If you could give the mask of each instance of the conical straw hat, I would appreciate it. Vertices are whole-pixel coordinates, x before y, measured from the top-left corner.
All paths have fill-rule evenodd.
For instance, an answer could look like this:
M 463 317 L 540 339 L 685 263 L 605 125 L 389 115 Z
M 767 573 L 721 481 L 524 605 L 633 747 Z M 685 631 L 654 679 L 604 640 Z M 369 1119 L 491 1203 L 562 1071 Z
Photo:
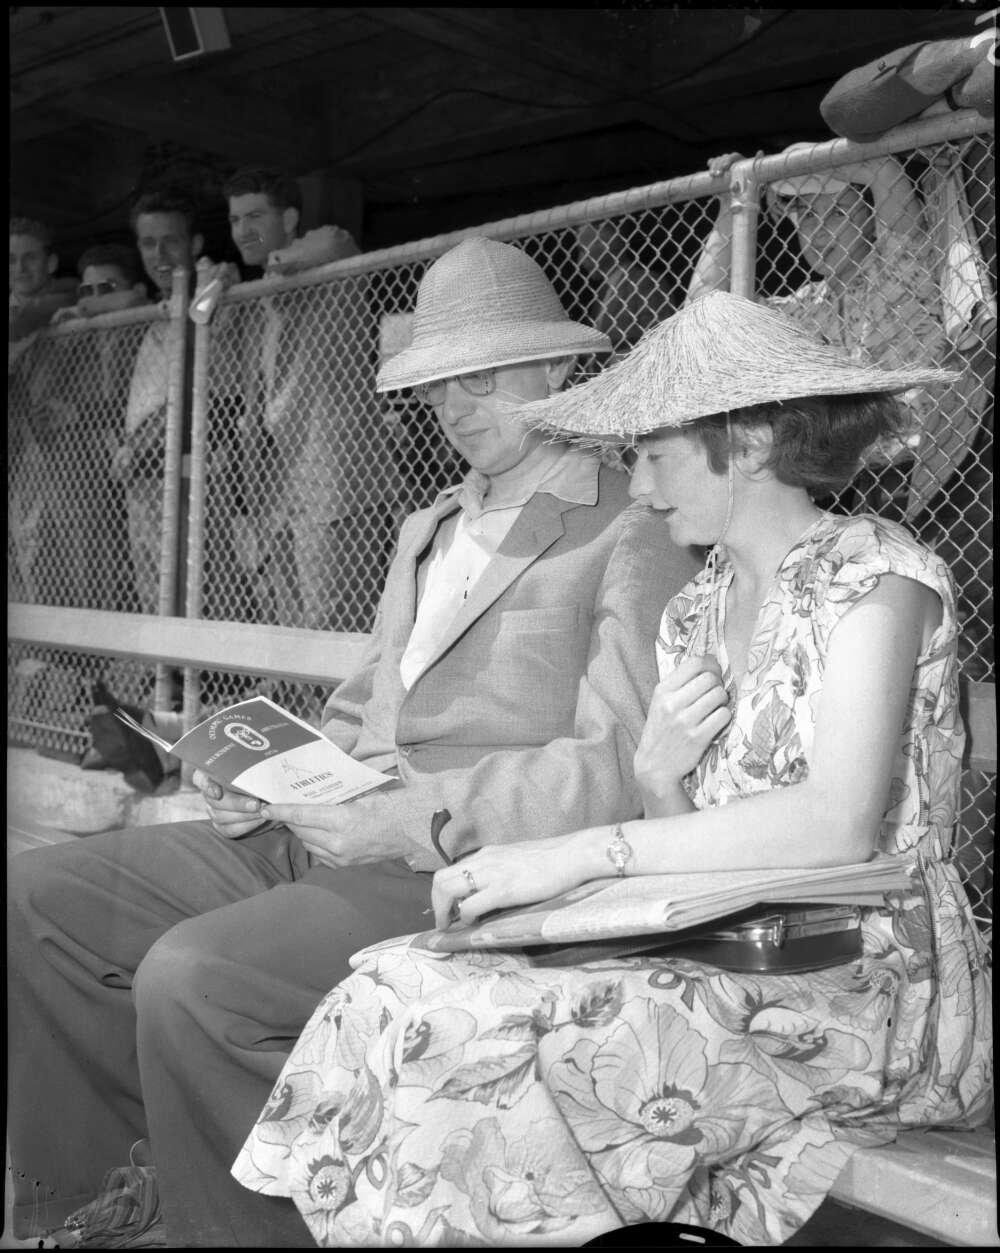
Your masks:
M 723 292 L 710 292 L 648 331 L 628 355 L 590 380 L 544 400 L 517 407 L 517 414 L 531 425 L 552 432 L 578 435 L 595 441 L 622 440 L 748 406 L 812 396 L 901 391 L 930 383 L 952 381 L 959 376 L 949 371 L 918 367 L 892 371 L 852 360 L 842 349 L 820 342 L 785 315 L 748 299 Z
M 477 236 L 461 243 L 430 265 L 419 287 L 410 345 L 386 361 L 378 372 L 376 390 L 389 391 L 439 379 L 503 366 L 574 355 L 611 352 L 608 336 L 570 319 L 541 267 L 519 248 Z

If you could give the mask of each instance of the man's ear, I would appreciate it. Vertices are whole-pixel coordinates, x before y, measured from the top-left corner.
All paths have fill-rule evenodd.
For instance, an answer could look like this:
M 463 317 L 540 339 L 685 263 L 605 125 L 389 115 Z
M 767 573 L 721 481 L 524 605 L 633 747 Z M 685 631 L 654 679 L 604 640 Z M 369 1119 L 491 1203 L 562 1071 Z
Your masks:
M 197 260 L 202 254 L 204 246 L 204 240 L 202 234 L 198 233 L 192 236 L 191 241 L 191 252 L 192 260 Z
M 58 255 L 53 252 L 50 252 L 47 260 L 47 271 L 50 276 L 54 275 L 57 271 L 59 262 Z
M 145 282 L 137 281 L 131 285 L 131 291 L 139 295 L 143 298 L 148 299 L 148 288 Z
M 545 362 L 546 372 L 546 379 L 550 393 L 560 390 L 563 386 L 576 363 L 576 356 L 570 356 Z
M 299 210 L 292 205 L 282 211 L 282 222 L 284 231 L 289 242 L 296 238 L 300 217 Z

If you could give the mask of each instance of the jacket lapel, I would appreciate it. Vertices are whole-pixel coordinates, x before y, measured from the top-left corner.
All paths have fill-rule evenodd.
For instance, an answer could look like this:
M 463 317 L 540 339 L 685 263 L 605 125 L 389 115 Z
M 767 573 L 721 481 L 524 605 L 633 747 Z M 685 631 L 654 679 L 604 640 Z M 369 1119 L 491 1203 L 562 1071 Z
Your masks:
M 459 508 L 457 493 L 452 493 L 437 499 L 423 517 L 422 525 L 411 530 L 404 543 L 399 546 L 394 564 L 398 567 L 400 579 L 400 595 L 397 604 L 396 628 L 403 632 L 403 648 L 409 638 L 416 616 L 417 566 L 420 556 L 430 543 L 441 521 Z
M 562 515 L 567 510 L 578 506 L 545 493 L 539 493 L 528 501 L 487 567 L 472 589 L 467 600 L 458 612 L 428 661 L 423 673 L 427 672 L 479 617 L 489 609 L 522 572 L 564 534 L 565 527 Z

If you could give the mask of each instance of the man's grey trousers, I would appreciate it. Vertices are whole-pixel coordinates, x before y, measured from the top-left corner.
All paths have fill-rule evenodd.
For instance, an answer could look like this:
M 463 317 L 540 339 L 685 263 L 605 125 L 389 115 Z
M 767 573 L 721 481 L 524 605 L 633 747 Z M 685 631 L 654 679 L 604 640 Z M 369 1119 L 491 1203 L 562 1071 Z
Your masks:
M 56 1228 L 70 1211 L 94 1197 L 108 1168 L 128 1164 L 132 1142 L 148 1135 L 158 1176 L 168 1241 L 171 1247 L 304 1247 L 313 1242 L 291 1201 L 248 1192 L 233 1180 L 228 1170 L 268 1097 L 286 1056 L 321 996 L 349 973 L 348 956 L 369 943 L 429 927 L 430 876 L 393 861 L 339 870 L 310 865 L 300 844 L 285 828 L 226 841 L 205 821 L 105 833 L 18 855 L 8 866 L 8 1130 L 15 1184 L 15 1233 Z

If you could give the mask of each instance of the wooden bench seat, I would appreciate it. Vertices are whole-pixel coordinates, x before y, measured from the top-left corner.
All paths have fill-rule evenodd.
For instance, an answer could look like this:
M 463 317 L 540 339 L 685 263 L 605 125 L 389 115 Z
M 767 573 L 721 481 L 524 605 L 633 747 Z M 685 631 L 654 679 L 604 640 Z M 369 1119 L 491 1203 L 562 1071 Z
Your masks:
M 974 1131 L 914 1130 L 904 1132 L 893 1145 L 857 1151 L 843 1171 L 830 1195 L 835 1201 L 876 1215 L 956 1246 L 1000 1247 L 997 1226 L 996 1153 L 994 1132 L 990 1127 Z

